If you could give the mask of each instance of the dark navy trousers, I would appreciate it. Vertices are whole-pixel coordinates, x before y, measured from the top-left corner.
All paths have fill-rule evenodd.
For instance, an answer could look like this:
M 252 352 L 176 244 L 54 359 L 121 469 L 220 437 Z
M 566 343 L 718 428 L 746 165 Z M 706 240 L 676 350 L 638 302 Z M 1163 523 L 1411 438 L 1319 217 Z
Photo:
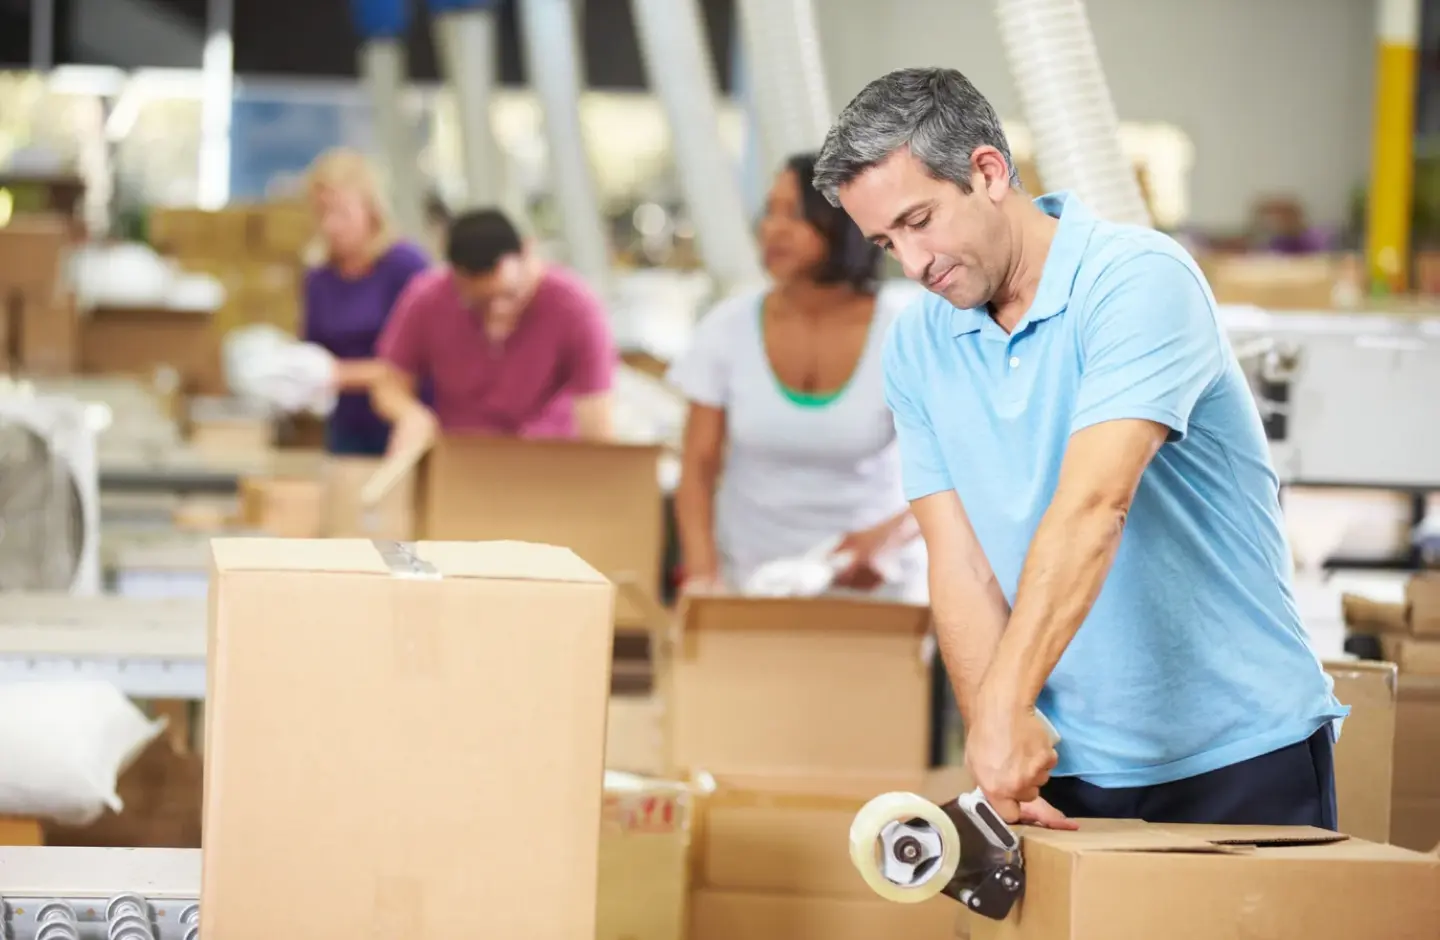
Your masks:
M 1255 758 L 1186 779 L 1152 786 L 1125 788 L 1102 788 L 1071 777 L 1052 778 L 1042 789 L 1041 796 L 1062 813 L 1075 818 L 1138 819 L 1155 823 L 1193 823 L 1246 825 L 1298 825 L 1338 831 L 1331 728 L 1328 723 L 1307 740 Z

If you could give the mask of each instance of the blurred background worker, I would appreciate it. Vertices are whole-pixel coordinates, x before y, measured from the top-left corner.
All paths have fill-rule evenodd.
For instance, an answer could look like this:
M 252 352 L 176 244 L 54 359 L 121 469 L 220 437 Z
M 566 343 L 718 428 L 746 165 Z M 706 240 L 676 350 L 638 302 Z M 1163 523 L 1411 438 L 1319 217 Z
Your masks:
M 377 456 L 385 452 L 390 433 L 389 424 L 373 411 L 368 390 L 383 369 L 375 359 L 375 343 L 403 289 L 430 263 L 421 247 L 399 238 L 373 169 L 362 155 L 348 150 L 332 150 L 316 160 L 309 174 L 308 191 L 324 253 L 324 262 L 306 274 L 303 304 L 303 338 L 327 349 L 336 357 L 335 381 L 340 395 L 326 426 L 326 450 L 336 454 Z
M 446 241 L 449 266 L 424 273 L 407 289 L 381 337 L 378 351 L 386 365 L 373 397 L 377 410 L 396 425 L 391 451 L 428 439 L 437 429 L 533 437 L 608 439 L 612 432 L 611 392 L 619 359 L 607 313 L 597 297 L 575 273 L 543 261 L 520 236 L 512 222 L 498 210 L 479 210 L 460 215 L 452 224 Z M 415 395 L 418 381 L 434 385 L 434 411 Z
M 884 401 L 880 350 L 891 321 L 914 294 L 906 285 L 876 286 L 881 256 L 843 211 L 829 205 L 812 186 L 814 156 L 807 154 L 789 160 L 770 191 L 758 234 L 771 287 L 726 299 L 700 321 L 688 352 L 669 369 L 668 378 L 689 400 L 676 509 L 687 587 L 741 587 L 767 562 L 806 555 L 836 537 L 853 561 L 836 576 L 834 587 L 870 591 L 883 586 L 878 562 L 885 555 L 898 562 L 899 581 L 883 588 L 907 594 L 924 590 L 924 550 L 904 499 L 892 420 Z

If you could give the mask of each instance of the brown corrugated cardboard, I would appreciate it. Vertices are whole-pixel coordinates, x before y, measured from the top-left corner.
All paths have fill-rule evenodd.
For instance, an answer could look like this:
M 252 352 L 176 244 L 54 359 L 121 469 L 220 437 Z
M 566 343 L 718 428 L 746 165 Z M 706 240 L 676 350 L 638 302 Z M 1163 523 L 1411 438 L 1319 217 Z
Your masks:
M 1421 573 L 1413 576 L 1408 583 L 1406 594 L 1409 607 L 1411 632 L 1418 637 L 1440 640 L 1440 574 L 1430 573 Z
M 430 539 L 516 539 L 568 547 L 610 578 L 643 586 L 653 595 L 658 588 L 663 550 L 663 500 L 657 471 L 660 448 L 651 446 L 554 440 L 531 440 L 483 435 L 449 435 L 438 440 L 426 459 L 422 470 L 420 533 Z M 647 614 L 631 610 L 624 596 L 616 618 L 621 626 L 646 626 Z
M 1440 639 L 1421 639 L 1416 637 L 1388 634 L 1380 637 L 1382 650 L 1386 659 L 1396 664 L 1403 675 L 1417 675 L 1440 676 Z
M 325 496 L 324 517 L 324 533 L 330 537 L 354 537 L 408 539 L 415 535 L 414 477 L 410 475 L 403 479 L 374 507 L 363 507 L 360 492 L 382 463 L 379 458 L 350 457 L 330 457 L 325 462 L 322 475 Z
M 159 369 L 168 367 L 178 372 L 182 388 L 188 393 L 217 394 L 225 390 L 221 367 L 218 338 L 212 333 L 210 314 L 159 309 L 119 309 L 97 308 L 83 318 L 80 328 L 80 369 L 89 374 L 142 376 L 148 379 Z
M 692 893 L 689 940 L 893 940 L 952 940 L 957 937 L 956 926 L 962 909 L 948 898 L 917 905 L 896 904 L 875 900 L 717 891 L 705 888 Z
M 1340 830 L 1350 835 L 1375 842 L 1386 842 L 1390 838 L 1396 714 L 1397 672 L 1394 664 L 1354 661 L 1326 663 L 1325 669 L 1334 678 L 1336 698 L 1351 708 L 1335 750 L 1335 768 Z
M 1271 940 L 1350 940 L 1360 937 L 1394 940 L 1434 940 L 1440 920 L 1440 859 L 1391 846 L 1374 844 L 1315 829 L 1275 827 L 1158 826 L 1135 822 L 1083 820 L 1079 832 L 1022 829 L 1026 877 L 1025 896 L 1004 922 L 969 917 L 971 940 L 1208 940 L 1249 937 Z
M 671 771 L 664 704 L 660 695 L 612 695 L 609 703 L 606 752 L 606 765 L 608 769 L 653 776 L 665 775 Z
M 322 536 L 322 524 L 324 497 L 321 481 L 295 477 L 245 477 L 240 482 L 241 524 L 255 532 L 278 537 L 301 538 L 318 538 Z
M 606 704 L 612 643 L 613 586 L 567 549 L 520 543 L 419 543 L 407 547 L 361 540 L 219 539 L 213 541 L 205 753 L 202 935 L 211 940 L 272 936 L 523 937 L 538 940 L 589 940 L 594 936 Z
M 596 940 L 684 940 L 689 889 L 689 856 L 696 795 L 685 784 L 652 780 L 627 782 L 626 775 L 607 774 L 599 858 L 599 897 Z
M 856 813 L 871 797 L 894 790 L 914 791 L 937 802 L 946 802 L 972 786 L 963 768 L 947 768 L 927 774 L 876 777 L 766 778 L 720 777 L 702 800 L 701 824 L 697 827 L 690 940 L 742 938 L 746 940 L 867 940 L 879 937 L 903 937 L 907 940 L 951 940 L 962 909 L 945 897 L 914 905 L 893 904 L 875 897 L 851 865 L 847 849 L 849 829 Z
M 667 680 L 676 768 L 721 774 L 813 776 L 891 775 L 922 772 L 929 763 L 930 679 L 929 608 L 860 598 L 758 598 L 729 595 L 690 596 L 681 606 L 679 635 L 671 652 Z
M 1395 739 L 1394 782 L 1391 834 L 1390 842 L 1420 851 L 1440 840 L 1440 678 L 1401 674 L 1399 684 Z
M 43 215 L 17 216 L 6 225 L 0 225 L 0 303 L 6 302 L 17 295 L 29 302 L 49 305 L 61 292 L 70 231 L 62 218 Z
M 7 816 L 0 816 L 0 846 L 36 846 L 44 844 L 42 824 L 37 819 Z
M 1407 634 L 1410 630 L 1408 604 L 1379 602 L 1364 596 L 1345 593 L 1341 597 L 1343 619 L 1347 627 L 1356 632 L 1374 635 L 1391 634 Z

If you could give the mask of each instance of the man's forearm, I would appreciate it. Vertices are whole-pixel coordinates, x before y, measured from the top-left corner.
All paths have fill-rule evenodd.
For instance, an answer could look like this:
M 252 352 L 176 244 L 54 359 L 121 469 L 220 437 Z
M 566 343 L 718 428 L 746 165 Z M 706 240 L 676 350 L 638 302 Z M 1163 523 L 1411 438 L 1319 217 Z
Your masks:
M 1051 505 L 1035 534 L 1021 576 L 1015 606 L 983 682 L 983 698 L 1004 707 L 1032 707 L 1058 661 L 1087 616 L 1106 579 L 1122 537 L 1125 511 L 1113 505 L 1093 502 L 1072 507 Z
M 397 373 L 393 367 L 385 366 L 376 377 L 371 389 L 371 403 L 377 413 L 392 424 L 401 420 L 416 409 L 424 407 L 415 393 L 408 378 Z
M 963 720 L 969 725 L 982 687 L 982 681 L 995 655 L 1010 614 L 1010 608 L 997 581 L 991 576 L 980 582 L 965 582 L 961 588 L 952 573 L 932 572 L 931 592 L 937 641 Z

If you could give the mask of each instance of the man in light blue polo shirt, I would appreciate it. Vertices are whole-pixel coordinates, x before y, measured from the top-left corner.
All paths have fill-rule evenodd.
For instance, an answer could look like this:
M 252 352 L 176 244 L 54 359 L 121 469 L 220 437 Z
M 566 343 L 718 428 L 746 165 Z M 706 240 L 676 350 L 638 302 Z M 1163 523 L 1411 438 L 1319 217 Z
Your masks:
M 1216 317 L 1213 295 L 1192 259 L 1172 239 L 1151 230 L 1101 221 L 1073 196 L 1058 192 L 1033 201 L 1021 191 L 1000 122 L 990 105 L 958 71 L 908 68 L 872 82 L 842 112 L 823 147 L 814 184 L 932 292 L 895 322 L 884 353 L 887 394 L 899 435 L 905 486 L 928 547 L 932 602 L 940 645 L 967 726 L 966 760 L 981 787 L 1006 818 L 1067 827 L 1066 815 L 1186 822 L 1336 826 L 1331 730 L 1346 713 L 1308 642 L 1294 604 L 1275 475 L 1254 401 Z M 1062 741 L 1052 749 L 1036 709 L 1052 720 Z

